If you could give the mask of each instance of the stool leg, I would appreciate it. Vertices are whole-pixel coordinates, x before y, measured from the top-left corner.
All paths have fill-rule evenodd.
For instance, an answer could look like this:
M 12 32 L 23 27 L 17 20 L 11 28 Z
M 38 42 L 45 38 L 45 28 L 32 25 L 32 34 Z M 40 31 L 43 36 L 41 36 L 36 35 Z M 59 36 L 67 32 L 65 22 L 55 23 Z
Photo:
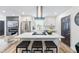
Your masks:
M 56 48 L 56 53 L 58 53 L 58 48 Z
M 53 54 L 53 50 L 51 50 L 52 52 Z
M 23 54 L 23 49 L 22 52 Z
M 16 46 L 16 53 L 18 53 L 18 48 Z
M 32 47 L 31 50 L 32 54 L 34 52 Z
M 22 53 L 24 53 L 24 51 L 27 53 L 28 53 L 28 50 L 26 50 L 22 50 Z
M 43 50 L 40 52 L 43 53 Z
M 43 47 L 42 49 L 42 54 L 43 52 Z

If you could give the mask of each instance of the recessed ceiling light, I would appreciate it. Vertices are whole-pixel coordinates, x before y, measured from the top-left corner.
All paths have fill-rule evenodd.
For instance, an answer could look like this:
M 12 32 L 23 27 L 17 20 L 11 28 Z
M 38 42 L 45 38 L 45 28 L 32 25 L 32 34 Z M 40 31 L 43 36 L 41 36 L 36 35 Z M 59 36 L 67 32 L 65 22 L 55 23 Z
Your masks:
M 59 13 L 55 12 L 54 11 L 54 15 L 57 15 Z
M 22 15 L 26 14 L 24 13 L 26 12 L 22 12 Z
M 1 11 L 4 13 L 7 11 L 3 10 Z

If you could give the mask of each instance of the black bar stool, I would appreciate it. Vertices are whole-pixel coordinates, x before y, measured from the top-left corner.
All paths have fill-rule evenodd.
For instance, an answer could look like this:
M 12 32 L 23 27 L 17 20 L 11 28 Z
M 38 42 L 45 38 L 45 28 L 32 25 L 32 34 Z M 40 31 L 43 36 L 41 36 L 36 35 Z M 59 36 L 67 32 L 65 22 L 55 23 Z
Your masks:
M 35 51 L 41 51 L 39 52 L 43 53 L 42 41 L 34 41 L 32 45 L 31 51 L 35 53 Z
M 22 54 L 24 51 L 28 51 L 27 52 L 31 50 L 28 50 L 28 47 L 30 43 L 30 41 L 22 41 L 21 43 L 16 46 L 16 53 L 18 53 L 18 48 L 27 48 L 24 50 L 22 50 Z
M 46 48 L 45 52 L 51 51 L 53 54 L 53 50 L 50 50 L 50 48 L 56 48 L 56 52 L 58 52 L 58 50 L 56 44 L 52 41 L 45 41 L 45 44 Z

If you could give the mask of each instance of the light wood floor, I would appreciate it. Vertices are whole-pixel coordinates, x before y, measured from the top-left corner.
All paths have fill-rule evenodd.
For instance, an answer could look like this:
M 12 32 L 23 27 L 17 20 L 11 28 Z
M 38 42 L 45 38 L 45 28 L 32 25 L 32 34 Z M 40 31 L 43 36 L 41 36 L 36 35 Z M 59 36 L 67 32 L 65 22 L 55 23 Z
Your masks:
M 63 43 L 61 41 L 59 49 L 59 53 L 74 53 L 74 51 Z M 8 50 L 7 48 L 3 53 L 16 53 L 15 50 L 16 52 L 16 47 L 19 42 L 17 42 L 15 43 L 9 47 L 8 46 Z
M 77 53 L 74 51 L 69 47 L 62 42 L 60 43 L 59 52 L 62 53 Z

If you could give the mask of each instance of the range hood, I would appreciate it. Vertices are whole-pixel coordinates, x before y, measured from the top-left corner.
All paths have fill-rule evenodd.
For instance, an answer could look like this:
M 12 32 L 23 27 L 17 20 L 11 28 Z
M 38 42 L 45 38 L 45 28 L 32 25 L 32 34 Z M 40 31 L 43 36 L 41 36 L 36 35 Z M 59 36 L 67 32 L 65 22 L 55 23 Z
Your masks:
M 36 15 L 35 19 L 45 19 L 45 17 L 43 17 L 43 6 L 37 6 L 36 9 Z

